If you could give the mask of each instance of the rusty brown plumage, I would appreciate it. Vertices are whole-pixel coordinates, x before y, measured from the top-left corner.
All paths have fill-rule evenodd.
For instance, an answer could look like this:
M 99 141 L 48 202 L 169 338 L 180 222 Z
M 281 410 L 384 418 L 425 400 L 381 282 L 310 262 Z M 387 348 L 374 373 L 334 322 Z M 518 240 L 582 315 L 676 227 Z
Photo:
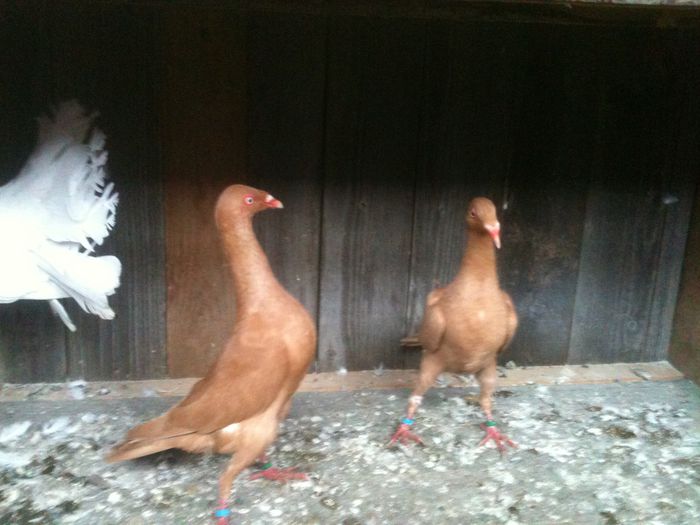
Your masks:
M 276 437 L 278 424 L 287 414 L 291 400 L 313 358 L 316 344 L 316 333 L 314 323 L 304 308 L 277 281 L 255 236 L 252 226 L 252 218 L 258 211 L 282 207 L 281 203 L 263 191 L 241 185 L 234 185 L 226 189 L 219 198 L 215 212 L 216 223 L 231 267 L 235 290 L 236 312 L 231 335 L 218 358 L 205 376 L 193 386 L 187 397 L 166 413 L 129 431 L 124 441 L 116 446 L 108 456 L 106 461 L 114 462 L 135 458 L 176 447 L 191 452 L 214 452 L 234 455 L 219 482 L 219 500 L 227 500 L 234 479 L 244 469 L 261 456 Z
M 479 196 L 468 204 L 466 219 L 468 241 L 459 270 L 454 280 L 446 287 L 433 290 L 428 296 L 423 320 L 417 339 L 423 349 L 423 354 L 418 382 L 412 394 L 408 409 L 407 420 L 412 420 L 419 405 L 421 396 L 430 388 L 439 374 L 445 371 L 460 373 L 474 373 L 480 385 L 480 403 L 488 421 L 492 420 L 492 406 L 491 397 L 495 387 L 497 372 L 497 356 L 511 341 L 517 327 L 517 316 L 511 299 L 500 287 L 496 266 L 495 247 L 500 247 L 500 226 L 494 204 L 488 199 Z M 418 439 L 409 430 L 410 425 L 402 424 L 392 440 Z

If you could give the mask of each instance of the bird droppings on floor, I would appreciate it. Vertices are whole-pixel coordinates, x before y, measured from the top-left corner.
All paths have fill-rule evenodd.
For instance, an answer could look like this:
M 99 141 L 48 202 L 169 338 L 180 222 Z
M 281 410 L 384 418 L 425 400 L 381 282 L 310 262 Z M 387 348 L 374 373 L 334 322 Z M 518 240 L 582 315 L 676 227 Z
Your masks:
M 482 437 L 480 409 L 473 403 L 477 388 L 447 388 L 428 392 L 414 427 L 428 446 L 385 447 L 404 410 L 408 390 L 298 394 L 270 457 L 277 467 L 295 466 L 309 474 L 309 480 L 281 484 L 248 478 L 251 468 L 235 482 L 231 506 L 233 524 L 454 524 L 463 523 L 524 524 L 700 524 L 700 389 L 688 381 L 653 382 L 595 385 L 516 386 L 501 389 L 494 400 L 500 427 L 520 445 L 502 458 L 493 447 L 475 447 Z M 103 454 L 133 425 L 157 415 L 176 401 L 170 398 L 95 399 L 80 400 L 0 402 L 0 524 L 202 524 L 211 525 L 219 474 L 228 459 L 224 456 L 200 456 L 173 451 L 110 466 L 102 461 Z

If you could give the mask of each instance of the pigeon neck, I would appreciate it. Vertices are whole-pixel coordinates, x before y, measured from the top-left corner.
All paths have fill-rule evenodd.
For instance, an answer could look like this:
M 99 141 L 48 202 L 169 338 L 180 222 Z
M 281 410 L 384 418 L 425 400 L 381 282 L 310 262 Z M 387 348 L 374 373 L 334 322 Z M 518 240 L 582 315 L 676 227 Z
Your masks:
M 231 226 L 222 232 L 223 243 L 227 254 L 233 279 L 237 315 L 251 309 L 263 302 L 270 294 L 279 285 L 271 269 L 267 258 L 255 235 L 252 225 L 252 217 L 244 217 L 235 221 Z
M 467 245 L 456 280 L 485 281 L 489 281 L 498 282 L 497 275 L 495 250 L 492 239 L 486 232 L 476 231 L 468 231 Z

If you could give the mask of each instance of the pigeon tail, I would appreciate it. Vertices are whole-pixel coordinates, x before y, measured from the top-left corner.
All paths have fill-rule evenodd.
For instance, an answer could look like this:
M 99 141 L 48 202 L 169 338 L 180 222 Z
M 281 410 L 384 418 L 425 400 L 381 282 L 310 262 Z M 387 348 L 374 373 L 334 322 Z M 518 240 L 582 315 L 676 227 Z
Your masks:
M 68 296 L 72 297 L 84 311 L 95 314 L 104 319 L 113 319 L 115 315 L 114 311 L 109 307 L 107 296 L 112 295 L 118 286 L 121 272 L 121 264 L 116 257 L 111 256 L 93 257 L 75 250 L 68 251 L 59 246 L 50 247 L 46 245 L 41 253 L 37 253 L 39 268 L 46 272 L 52 282 Z

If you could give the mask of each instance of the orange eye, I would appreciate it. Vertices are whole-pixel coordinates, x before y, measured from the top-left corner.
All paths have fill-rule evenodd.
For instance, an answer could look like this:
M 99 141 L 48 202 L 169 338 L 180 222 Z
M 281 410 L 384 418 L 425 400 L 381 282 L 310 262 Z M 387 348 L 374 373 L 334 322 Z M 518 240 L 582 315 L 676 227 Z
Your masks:
M 254 198 L 250 195 L 244 197 L 244 203 L 249 206 L 250 205 L 252 205 L 254 201 Z

